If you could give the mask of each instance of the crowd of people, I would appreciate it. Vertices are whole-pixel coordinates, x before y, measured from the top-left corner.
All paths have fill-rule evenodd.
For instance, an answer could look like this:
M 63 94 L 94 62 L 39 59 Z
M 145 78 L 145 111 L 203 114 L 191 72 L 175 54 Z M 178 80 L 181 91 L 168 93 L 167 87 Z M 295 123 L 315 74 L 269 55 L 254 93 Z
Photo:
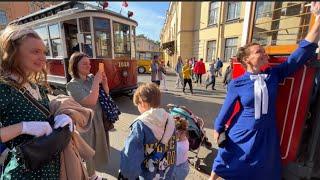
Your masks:
M 90 60 L 86 54 L 78 52 L 73 53 L 70 59 L 69 69 L 72 79 L 66 86 L 69 96 L 59 96 L 50 101 L 47 95 L 50 90 L 46 82 L 46 47 L 38 34 L 33 29 L 8 26 L 1 35 L 0 40 L 1 75 L 0 80 L 0 141 L 9 151 L 3 163 L 3 171 L 0 179 L 87 179 L 98 180 L 104 178 L 97 176 L 96 171 L 106 172 L 110 157 L 110 148 L 109 131 L 114 123 L 118 118 L 120 111 L 110 96 L 107 78 L 102 68 L 94 75 L 90 73 Z M 257 43 L 250 43 L 238 49 L 237 59 L 242 63 L 246 70 L 245 74 L 231 81 L 230 74 L 232 66 L 228 67 L 226 73 L 224 81 L 228 89 L 225 101 L 219 113 L 214 122 L 214 139 L 218 145 L 224 132 L 228 137 L 225 144 L 218 149 L 217 155 L 214 161 L 210 180 L 219 178 L 230 179 L 281 179 L 281 163 L 279 139 L 276 131 L 275 112 L 275 99 L 279 82 L 294 72 L 309 60 L 315 58 L 320 29 L 320 15 L 316 14 L 314 25 L 299 46 L 289 57 L 287 61 L 277 66 L 261 71 L 261 67 L 268 63 L 268 56 L 262 46 Z M 120 156 L 119 179 L 185 179 L 189 171 L 188 158 L 189 143 L 188 138 L 188 122 L 184 119 L 177 119 L 160 107 L 161 101 L 160 83 L 165 79 L 166 72 L 163 63 L 159 62 L 159 57 L 155 56 L 151 66 L 151 82 L 140 85 L 134 94 L 133 103 L 141 114 L 130 125 L 130 132 Z M 183 61 L 180 56 L 175 67 L 177 75 L 176 87 L 182 86 L 184 92 L 187 83 L 192 94 L 192 81 L 202 86 L 202 75 L 207 73 L 202 58 L 198 61 L 193 58 Z M 221 76 L 222 61 L 218 58 L 210 66 L 207 87 L 211 85 L 215 90 L 215 76 Z M 231 114 L 236 102 L 240 102 L 242 109 L 238 118 L 231 128 L 226 129 L 225 125 Z M 312 3 L 312 7 L 316 12 L 320 11 L 320 3 Z M 30 152 L 30 147 L 39 147 L 36 152 Z M 258 93 L 256 89 L 263 91 Z

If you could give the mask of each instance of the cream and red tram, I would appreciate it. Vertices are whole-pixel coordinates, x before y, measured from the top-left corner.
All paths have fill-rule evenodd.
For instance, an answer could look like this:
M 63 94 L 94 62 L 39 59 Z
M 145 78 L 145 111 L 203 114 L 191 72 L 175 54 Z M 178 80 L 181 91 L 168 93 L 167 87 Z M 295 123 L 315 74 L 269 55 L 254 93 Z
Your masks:
M 320 178 L 320 85 L 319 56 L 318 59 L 307 64 L 302 67 L 296 72 L 279 84 L 276 109 L 277 126 L 280 138 L 281 154 L 283 169 L 283 179 L 294 180 L 316 178 Z M 268 67 L 277 65 L 285 61 L 288 57 L 298 46 L 299 41 L 305 37 L 309 30 L 315 18 L 310 12 L 310 3 L 303 1 L 256 1 L 254 2 L 246 2 L 246 7 L 251 10 L 246 12 L 244 23 L 248 26 L 244 26 L 241 45 L 251 42 L 259 42 L 265 49 L 270 58 Z M 234 58 L 233 63 L 233 79 L 244 73 L 244 69 L 238 61 Z M 235 115 L 241 107 L 238 103 L 233 115 Z
M 90 4 L 79 2 L 63 2 L 57 5 L 47 8 L 13 21 L 9 24 L 17 24 L 21 26 L 25 26 L 30 27 L 36 31 L 40 35 L 48 49 L 47 54 L 47 62 L 48 80 L 51 86 L 55 89 L 64 89 L 66 84 L 71 78 L 68 72 L 68 64 L 71 54 L 76 51 L 83 52 L 87 54 L 90 58 L 92 68 L 90 72 L 95 73 L 98 69 L 98 64 L 103 62 L 111 93 L 119 92 L 126 93 L 130 93 L 133 89 L 137 88 L 137 62 L 135 58 L 135 30 L 137 22 L 118 13 L 107 10 L 103 10 Z

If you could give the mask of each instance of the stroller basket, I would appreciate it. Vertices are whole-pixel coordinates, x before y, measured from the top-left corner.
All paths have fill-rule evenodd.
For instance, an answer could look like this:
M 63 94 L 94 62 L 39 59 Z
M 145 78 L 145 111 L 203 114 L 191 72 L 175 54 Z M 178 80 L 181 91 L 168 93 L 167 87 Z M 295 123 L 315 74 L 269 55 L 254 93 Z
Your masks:
M 189 144 L 189 148 L 190 150 L 194 150 L 198 149 L 201 144 L 202 138 L 204 134 L 202 132 L 199 126 L 196 122 L 195 120 L 190 113 L 183 109 L 178 107 L 175 107 L 170 110 L 170 114 L 173 116 L 178 116 L 187 120 L 189 124 L 188 128 L 189 138 L 188 136 Z

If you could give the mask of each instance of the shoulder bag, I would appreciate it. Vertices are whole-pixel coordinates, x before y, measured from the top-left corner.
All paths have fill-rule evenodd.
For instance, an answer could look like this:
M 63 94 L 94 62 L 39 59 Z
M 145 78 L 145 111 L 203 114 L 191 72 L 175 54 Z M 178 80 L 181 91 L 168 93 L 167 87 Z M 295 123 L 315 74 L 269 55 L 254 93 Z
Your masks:
M 17 156 L 18 161 L 22 161 L 24 165 L 26 170 L 34 170 L 39 168 L 49 162 L 59 153 L 67 146 L 71 138 L 71 133 L 68 126 L 65 126 L 61 128 L 53 129 L 53 131 L 50 135 L 46 136 L 36 137 L 33 139 L 19 145 L 14 148 L 16 148 Z M 49 110 L 35 99 L 24 87 L 20 88 L 17 87 L 12 83 L 7 84 L 19 92 L 34 106 L 39 110 L 48 118 L 53 118 Z

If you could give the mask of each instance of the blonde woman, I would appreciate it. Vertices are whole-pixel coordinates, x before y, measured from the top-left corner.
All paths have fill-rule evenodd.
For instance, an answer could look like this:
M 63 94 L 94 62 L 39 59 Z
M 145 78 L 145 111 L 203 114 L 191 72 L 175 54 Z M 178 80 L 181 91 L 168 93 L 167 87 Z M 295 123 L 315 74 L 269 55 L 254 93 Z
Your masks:
M 59 179 L 60 169 L 60 155 L 58 154 L 52 158 L 50 162 L 35 170 L 26 170 L 24 166 L 23 159 L 17 159 L 16 147 L 21 144 L 29 141 L 36 137 L 50 134 L 52 131 L 51 123 L 55 127 L 64 126 L 68 124 L 72 124 L 71 118 L 66 115 L 58 116 L 53 119 L 49 119 L 38 109 L 29 102 L 20 91 L 16 90 L 13 85 L 19 88 L 24 88 L 28 92 L 41 104 L 48 109 L 49 101 L 46 92 L 45 84 L 46 80 L 45 66 L 46 62 L 46 47 L 37 33 L 31 29 L 8 26 L 1 35 L 0 42 L 1 74 L 0 85 L 0 121 L 1 125 L 0 132 L 0 141 L 7 146 L 11 150 L 7 158 L 4 171 L 1 177 L 3 179 Z M 39 83 L 44 81 L 44 84 Z

